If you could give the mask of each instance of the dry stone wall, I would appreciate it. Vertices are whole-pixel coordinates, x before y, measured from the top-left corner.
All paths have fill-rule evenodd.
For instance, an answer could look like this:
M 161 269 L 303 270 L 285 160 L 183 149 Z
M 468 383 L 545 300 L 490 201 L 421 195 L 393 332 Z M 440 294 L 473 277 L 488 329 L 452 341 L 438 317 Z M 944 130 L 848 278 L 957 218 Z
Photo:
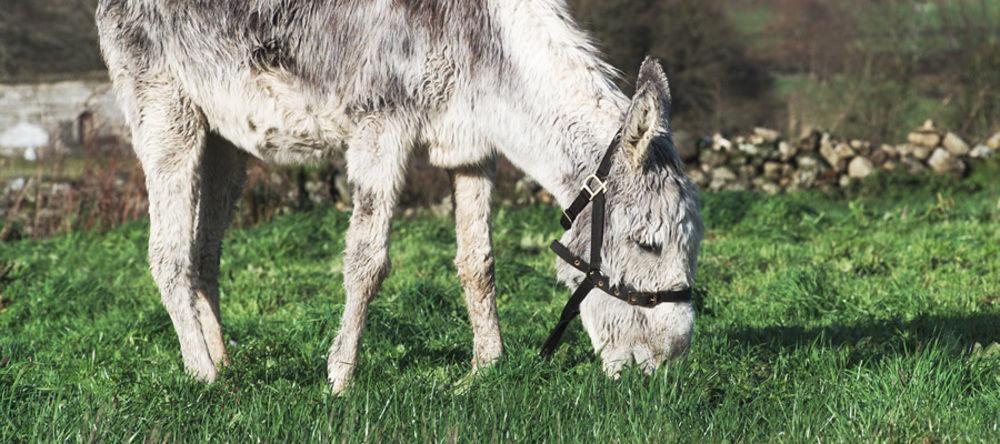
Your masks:
M 777 131 L 758 127 L 750 134 L 727 138 L 719 134 L 702 140 L 693 147 L 680 146 L 679 150 L 687 165 L 687 174 L 704 190 L 757 190 L 772 194 L 787 190 L 795 190 L 819 187 L 845 186 L 878 172 L 902 171 L 913 174 L 929 172 L 961 178 L 980 160 L 992 157 L 1000 148 L 1000 133 L 973 146 L 957 134 L 937 128 L 931 120 L 923 125 L 909 134 L 906 141 L 898 144 L 877 144 L 866 141 L 840 139 L 826 132 L 812 131 L 794 140 L 785 140 Z

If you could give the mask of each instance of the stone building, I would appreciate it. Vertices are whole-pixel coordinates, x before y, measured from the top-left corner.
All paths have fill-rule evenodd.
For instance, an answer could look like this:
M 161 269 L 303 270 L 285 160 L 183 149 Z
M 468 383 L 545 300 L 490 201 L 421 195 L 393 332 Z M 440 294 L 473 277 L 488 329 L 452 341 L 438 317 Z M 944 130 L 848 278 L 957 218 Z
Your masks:
M 103 144 L 124 140 L 127 136 L 123 115 L 116 105 L 109 81 L 97 81 L 77 80 L 51 83 L 23 84 L 0 84 L 0 156 L 15 157 L 24 157 L 30 160 L 53 152 L 72 155 L 81 153 L 86 146 L 101 149 Z

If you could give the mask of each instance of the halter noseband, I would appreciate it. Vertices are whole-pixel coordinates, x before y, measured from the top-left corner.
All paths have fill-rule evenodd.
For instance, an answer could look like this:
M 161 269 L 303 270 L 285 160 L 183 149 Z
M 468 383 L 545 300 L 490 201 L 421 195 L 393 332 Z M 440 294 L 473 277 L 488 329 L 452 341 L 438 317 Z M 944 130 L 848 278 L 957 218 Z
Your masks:
M 621 136 L 620 130 L 612 142 L 601 161 L 596 172 L 585 179 L 581 192 L 563 214 L 560 222 L 565 230 L 571 229 L 573 223 L 579 215 L 588 205 L 593 204 L 592 214 L 590 262 L 586 261 L 572 253 L 568 248 L 557 240 L 552 242 L 550 247 L 559 257 L 584 274 L 584 278 L 565 305 L 559 320 L 542 347 L 540 354 L 544 359 L 550 357 L 558 346 L 567 326 L 580 312 L 580 305 L 590 291 L 596 288 L 631 305 L 647 308 L 651 308 L 663 303 L 683 303 L 692 301 L 692 290 L 688 288 L 678 290 L 655 292 L 644 292 L 612 285 L 610 279 L 600 271 L 602 259 L 601 254 L 605 227 L 606 181 L 611 169 L 612 155 Z

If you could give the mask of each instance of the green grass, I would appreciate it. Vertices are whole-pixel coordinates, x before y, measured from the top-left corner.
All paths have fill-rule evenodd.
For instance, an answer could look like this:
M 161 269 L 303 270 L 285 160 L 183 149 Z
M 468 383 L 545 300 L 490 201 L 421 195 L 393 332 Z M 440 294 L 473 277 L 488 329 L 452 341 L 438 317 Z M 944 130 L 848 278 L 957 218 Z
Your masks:
M 568 293 L 553 278 L 554 257 L 543 246 L 559 233 L 556 209 L 499 210 L 495 223 L 499 306 L 508 355 L 498 367 L 479 376 L 466 391 L 454 386 L 470 369 L 471 335 L 452 264 L 454 238 L 449 220 L 429 217 L 400 221 L 394 229 L 394 271 L 372 308 L 355 385 L 345 398 L 330 396 L 325 381 L 325 352 L 336 331 L 343 300 L 340 253 L 348 216 L 327 209 L 287 216 L 261 227 L 231 232 L 223 265 L 223 314 L 232 362 L 217 384 L 203 385 L 183 374 L 178 345 L 144 262 L 147 224 L 135 223 L 106 234 L 79 233 L 50 240 L 0 244 L 0 261 L 14 266 L 0 290 L 0 441 L 197 441 L 214 440 L 485 441 L 620 442 L 727 441 L 1000 441 L 1000 346 L 989 346 L 1000 340 L 1000 184 L 997 165 L 960 184 L 937 179 L 883 178 L 866 183 L 842 197 L 811 193 L 772 197 L 749 193 L 706 194 L 702 206 L 708 229 L 696 291 L 700 315 L 691 354 L 648 379 L 631 370 L 618 381 L 605 379 L 578 322 L 551 363 L 534 357 Z
M 86 169 L 86 161 L 81 158 L 65 158 L 55 162 L 46 160 L 33 162 L 17 158 L 0 158 L 0 182 L 20 177 L 29 178 L 36 178 L 47 181 L 56 180 L 72 180 L 79 179 Z

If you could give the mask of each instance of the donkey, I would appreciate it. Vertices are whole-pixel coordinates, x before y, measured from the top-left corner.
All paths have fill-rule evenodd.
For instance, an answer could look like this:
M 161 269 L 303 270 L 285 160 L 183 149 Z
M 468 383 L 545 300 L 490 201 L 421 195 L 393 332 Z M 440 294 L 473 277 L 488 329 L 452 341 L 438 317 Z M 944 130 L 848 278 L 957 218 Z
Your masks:
M 222 239 L 242 189 L 248 155 L 277 164 L 320 162 L 343 153 L 355 205 L 347 232 L 343 276 L 346 300 L 339 331 L 329 351 L 328 378 L 334 392 L 343 392 L 352 377 L 368 308 L 390 268 L 388 249 L 391 222 L 410 158 L 419 152 L 452 176 L 457 236 L 456 268 L 462 283 L 473 333 L 473 371 L 496 362 L 504 354 L 495 301 L 494 261 L 490 225 L 495 162 L 501 154 L 552 193 L 564 208 L 574 199 L 619 129 L 605 189 L 607 223 L 601 246 L 607 255 L 599 270 L 613 282 L 650 292 L 693 286 L 702 229 L 695 186 L 686 177 L 670 136 L 670 88 L 660 65 L 648 59 L 643 63 L 631 101 L 613 84 L 614 72 L 571 18 L 564 0 L 222 0 L 210 1 L 100 0 L 96 15 L 103 55 L 133 136 L 134 149 L 145 172 L 150 202 L 149 264 L 153 276 L 176 331 L 187 371 L 209 383 L 228 362 L 220 319 L 218 278 Z M 582 321 L 607 374 L 614 376 L 633 360 L 648 372 L 689 348 L 695 315 L 691 303 L 661 304 L 652 309 L 633 306 L 595 290 L 582 302 Z M 589 208 L 561 240 L 574 254 L 583 255 L 591 232 Z M 557 277 L 572 289 L 582 284 L 585 273 L 559 262 Z

